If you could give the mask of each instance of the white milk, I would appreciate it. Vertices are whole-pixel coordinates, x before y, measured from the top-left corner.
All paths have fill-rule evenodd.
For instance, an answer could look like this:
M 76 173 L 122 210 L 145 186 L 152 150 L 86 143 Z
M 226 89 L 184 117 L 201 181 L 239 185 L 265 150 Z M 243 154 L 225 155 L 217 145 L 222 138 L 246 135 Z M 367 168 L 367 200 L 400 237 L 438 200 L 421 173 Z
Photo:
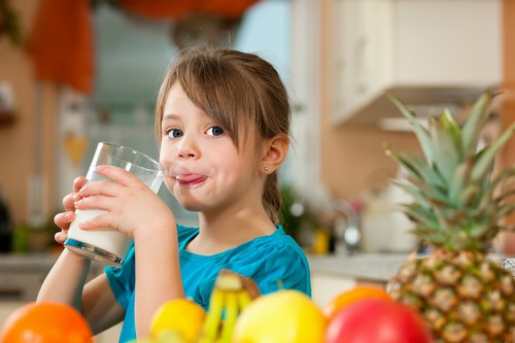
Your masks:
M 76 210 L 75 214 L 76 216 L 75 220 L 71 223 L 68 233 L 68 238 L 86 245 L 89 246 L 98 248 L 117 257 L 121 261 L 123 261 L 132 241 L 129 237 L 122 233 L 112 230 L 101 230 L 87 231 L 79 229 L 79 223 L 90 219 L 98 215 L 106 213 L 104 210 L 99 210 L 93 209 L 91 210 Z M 107 263 L 113 265 L 119 265 L 119 263 Z M 106 261 L 99 260 L 102 262 L 106 263 Z

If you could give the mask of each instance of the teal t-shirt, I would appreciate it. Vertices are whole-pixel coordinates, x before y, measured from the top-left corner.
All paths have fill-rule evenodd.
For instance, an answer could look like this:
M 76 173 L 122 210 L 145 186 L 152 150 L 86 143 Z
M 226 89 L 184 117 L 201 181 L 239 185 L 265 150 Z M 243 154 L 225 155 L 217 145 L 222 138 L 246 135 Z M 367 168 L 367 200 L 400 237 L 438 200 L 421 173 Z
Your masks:
M 286 289 L 296 289 L 310 296 L 311 290 L 309 264 L 303 251 L 293 239 L 283 231 L 281 226 L 271 235 L 256 238 L 239 246 L 217 254 L 208 256 L 195 254 L 185 250 L 186 245 L 198 234 L 199 229 L 178 225 L 179 254 L 182 279 L 185 295 L 208 310 L 210 295 L 220 269 L 228 269 L 253 279 L 259 287 L 261 294 L 265 294 L 277 291 L 280 287 Z M 124 343 L 136 338 L 134 309 L 135 301 L 135 250 L 132 246 L 121 268 L 106 267 L 105 272 L 113 293 L 126 312 L 119 342 Z

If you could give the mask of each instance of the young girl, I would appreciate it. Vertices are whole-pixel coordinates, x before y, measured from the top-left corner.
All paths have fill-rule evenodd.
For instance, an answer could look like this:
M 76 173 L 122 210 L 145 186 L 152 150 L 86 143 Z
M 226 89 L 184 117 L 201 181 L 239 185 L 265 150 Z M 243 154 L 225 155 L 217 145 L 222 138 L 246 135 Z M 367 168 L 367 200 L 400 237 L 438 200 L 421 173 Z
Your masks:
M 74 191 L 62 200 L 66 211 L 57 215 L 54 222 L 63 230 L 56 235 L 56 241 L 63 242 L 76 209 L 103 209 L 109 211 L 81 225 L 81 229 L 92 230 L 106 226 L 134 238 L 134 244 L 121 268 L 105 267 L 105 273 L 85 284 L 90 261 L 65 248 L 39 292 L 38 301 L 57 301 L 72 304 L 80 309 L 89 322 L 94 333 L 99 333 L 124 319 L 120 342 L 148 335 L 152 316 L 158 307 L 173 298 L 188 297 L 208 309 L 210 295 L 219 270 L 226 268 L 253 279 L 263 294 L 274 292 L 281 286 L 311 294 L 309 265 L 301 249 L 283 230 L 277 222 L 280 203 L 277 170 L 285 159 L 289 145 L 290 106 L 285 88 L 272 65 L 255 55 L 231 50 L 203 48 L 184 54 L 167 74 L 159 92 L 156 109 L 156 128 L 160 149 L 160 163 L 166 169 L 165 185 L 185 209 L 198 212 L 199 228 L 178 226 L 171 211 L 162 200 L 130 173 L 116 167 L 100 166 L 97 171 L 117 182 L 100 181 L 88 183 L 81 176 L 74 181 Z

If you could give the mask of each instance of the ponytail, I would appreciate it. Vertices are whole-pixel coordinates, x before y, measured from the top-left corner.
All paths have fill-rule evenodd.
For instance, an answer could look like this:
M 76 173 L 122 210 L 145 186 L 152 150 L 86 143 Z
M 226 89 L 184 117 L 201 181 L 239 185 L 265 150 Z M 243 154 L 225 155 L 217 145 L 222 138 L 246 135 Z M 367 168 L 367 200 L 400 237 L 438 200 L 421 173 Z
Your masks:
M 273 223 L 277 224 L 279 221 L 279 213 L 281 205 L 281 198 L 279 189 L 278 184 L 278 175 L 277 171 L 267 176 L 267 178 L 265 182 L 263 198 L 263 204 L 266 212 L 272 221 Z

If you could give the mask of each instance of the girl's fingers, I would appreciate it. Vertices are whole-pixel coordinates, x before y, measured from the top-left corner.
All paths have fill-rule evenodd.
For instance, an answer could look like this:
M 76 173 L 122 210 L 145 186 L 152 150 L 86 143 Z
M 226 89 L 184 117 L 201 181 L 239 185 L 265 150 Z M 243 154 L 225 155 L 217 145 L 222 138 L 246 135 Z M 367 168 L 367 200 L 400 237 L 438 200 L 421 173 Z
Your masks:
M 74 203 L 80 200 L 80 196 L 76 193 L 70 193 L 63 198 L 63 204 L 65 211 L 74 211 L 75 207 L 74 208 Z
M 96 172 L 122 185 L 130 185 L 141 181 L 136 177 L 136 176 L 129 172 L 121 168 L 113 166 L 107 165 L 101 165 L 96 167 Z
M 83 230 L 87 230 L 92 229 L 96 231 L 112 231 L 115 227 L 111 220 L 110 221 L 111 216 L 107 213 L 105 214 L 101 214 L 91 218 L 79 224 L 79 228 Z
M 74 203 L 75 208 L 79 210 L 84 210 L 95 209 L 104 210 L 108 211 L 113 209 L 116 206 L 117 200 L 116 198 L 107 196 L 100 195 L 98 196 L 93 195 L 89 196 L 85 196 L 78 201 Z
M 86 178 L 84 176 L 80 176 L 76 178 L 73 183 L 73 192 L 75 193 L 79 192 L 79 191 L 87 182 Z
M 100 195 L 111 197 L 115 196 L 119 191 L 122 186 L 116 183 L 109 181 L 103 180 L 105 181 L 96 181 L 90 182 L 81 189 L 78 194 L 78 199 L 74 199 L 74 203 L 86 197 L 90 197 Z
M 63 231 L 59 232 L 57 232 L 54 236 L 54 240 L 59 243 L 61 244 L 65 244 L 64 243 L 67 238 L 67 234 Z
M 75 218 L 75 213 L 72 211 L 66 211 L 68 212 L 58 213 L 54 218 L 54 222 L 57 226 L 63 230 L 67 230 L 69 228 L 70 224 Z

